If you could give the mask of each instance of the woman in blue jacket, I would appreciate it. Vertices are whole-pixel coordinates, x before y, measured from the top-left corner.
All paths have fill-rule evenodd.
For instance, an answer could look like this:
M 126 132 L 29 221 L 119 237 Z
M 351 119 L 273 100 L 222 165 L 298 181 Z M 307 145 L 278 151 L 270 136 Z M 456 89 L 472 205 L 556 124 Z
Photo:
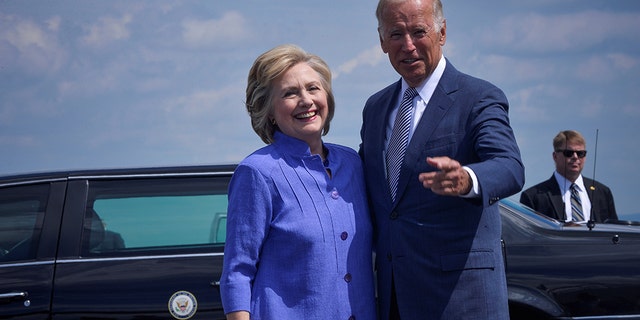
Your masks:
M 254 130 L 267 145 L 251 154 L 239 164 L 230 183 L 225 257 L 221 286 L 222 301 L 228 319 L 375 319 L 375 305 L 372 262 L 372 227 L 368 210 L 361 159 L 351 148 L 323 142 L 321 137 L 328 132 L 335 107 L 331 86 L 331 72 L 323 60 L 292 45 L 282 45 L 265 52 L 256 59 L 249 73 L 246 94 L 246 105 Z

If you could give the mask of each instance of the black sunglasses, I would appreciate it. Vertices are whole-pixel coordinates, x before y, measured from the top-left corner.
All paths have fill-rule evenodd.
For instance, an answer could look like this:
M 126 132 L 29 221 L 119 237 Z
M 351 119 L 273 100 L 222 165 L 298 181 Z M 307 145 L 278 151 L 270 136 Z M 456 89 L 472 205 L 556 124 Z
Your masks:
M 572 157 L 574 153 L 577 154 L 578 158 L 583 158 L 586 156 L 587 152 L 586 150 L 570 150 L 564 149 L 566 150 L 558 150 L 555 152 L 562 153 L 565 157 L 569 158 Z

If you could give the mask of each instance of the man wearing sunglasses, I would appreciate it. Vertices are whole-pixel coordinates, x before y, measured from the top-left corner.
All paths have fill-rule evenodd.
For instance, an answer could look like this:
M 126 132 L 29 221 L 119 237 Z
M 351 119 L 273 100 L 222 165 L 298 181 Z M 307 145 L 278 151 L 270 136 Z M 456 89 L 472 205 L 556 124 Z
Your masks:
M 585 139 L 579 132 L 572 130 L 565 130 L 557 134 L 553 140 L 554 150 L 552 154 L 556 169 L 551 178 L 532 187 L 522 192 L 520 202 L 529 207 L 552 218 L 569 223 L 586 223 L 587 221 L 604 222 L 609 219 L 614 220 L 618 219 L 616 214 L 612 192 L 607 186 L 596 181 L 582 176 L 581 173 L 585 165 L 587 152 Z

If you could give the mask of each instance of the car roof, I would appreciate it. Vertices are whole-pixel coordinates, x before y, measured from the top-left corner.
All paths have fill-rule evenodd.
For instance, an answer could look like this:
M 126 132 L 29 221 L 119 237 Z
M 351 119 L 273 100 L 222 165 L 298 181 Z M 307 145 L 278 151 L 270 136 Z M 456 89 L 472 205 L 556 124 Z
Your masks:
M 562 221 L 559 221 L 537 212 L 530 208 L 520 203 L 510 199 L 504 199 L 500 201 L 500 205 L 507 211 L 503 213 L 511 212 L 507 217 L 511 217 L 513 219 L 526 220 L 530 223 L 546 229 L 565 230 L 588 230 L 588 228 L 585 224 L 570 226 L 565 225 Z M 592 231 L 624 232 L 640 233 L 640 224 L 632 221 L 621 221 L 617 223 L 596 223 Z
M 36 182 L 46 182 L 92 178 L 106 178 L 123 177 L 146 176 L 152 177 L 171 176 L 206 175 L 232 174 L 236 167 L 236 164 L 218 164 L 214 165 L 167 166 L 151 167 L 123 168 L 87 169 L 78 170 L 50 171 L 37 172 L 0 176 L 0 187 L 13 185 L 28 184 Z

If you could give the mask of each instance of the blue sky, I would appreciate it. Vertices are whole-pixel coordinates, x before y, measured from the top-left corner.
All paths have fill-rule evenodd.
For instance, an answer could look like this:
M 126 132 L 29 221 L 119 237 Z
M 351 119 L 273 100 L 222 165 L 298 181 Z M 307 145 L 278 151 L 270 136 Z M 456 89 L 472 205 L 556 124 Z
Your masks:
M 0 0 L 0 175 L 49 170 L 227 163 L 237 162 L 264 143 L 253 132 L 243 104 L 247 72 L 256 56 L 278 44 L 293 43 L 321 56 L 332 67 L 337 110 L 326 140 L 358 149 L 362 107 L 368 96 L 399 78 L 380 49 L 374 12 L 377 1 L 348 0 L 302 1 L 284 0 L 194 1 Z M 596 178 L 612 188 L 620 216 L 640 212 L 634 202 L 640 175 L 636 159 L 640 159 L 640 1 L 628 0 L 521 0 L 443 1 L 449 31 L 444 53 L 459 70 L 490 81 L 504 90 L 511 104 L 510 116 L 526 168 L 526 188 L 552 176 L 551 140 L 559 130 L 576 129 L 585 135 L 589 152 L 584 174 L 591 178 L 597 161 Z M 597 158 L 594 158 L 596 132 L 598 132 Z

